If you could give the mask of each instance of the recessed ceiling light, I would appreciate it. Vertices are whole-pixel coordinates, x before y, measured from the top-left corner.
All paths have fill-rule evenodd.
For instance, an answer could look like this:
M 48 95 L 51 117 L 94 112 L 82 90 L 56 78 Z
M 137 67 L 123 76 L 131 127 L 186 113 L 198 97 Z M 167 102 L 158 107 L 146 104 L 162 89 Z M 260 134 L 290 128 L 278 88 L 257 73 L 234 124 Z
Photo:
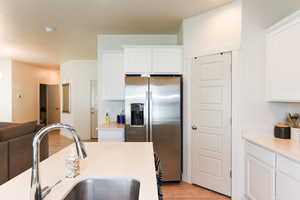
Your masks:
M 54 29 L 56 28 L 52 27 L 49 26 L 45 28 L 45 31 L 48 32 L 54 32 L 56 30 Z

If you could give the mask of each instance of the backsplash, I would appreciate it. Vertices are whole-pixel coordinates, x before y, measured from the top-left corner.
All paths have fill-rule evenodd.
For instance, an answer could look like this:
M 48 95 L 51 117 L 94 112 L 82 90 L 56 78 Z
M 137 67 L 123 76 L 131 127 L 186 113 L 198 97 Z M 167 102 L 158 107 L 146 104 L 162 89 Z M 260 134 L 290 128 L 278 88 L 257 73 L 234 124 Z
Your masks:
M 117 115 L 121 113 L 122 110 L 124 110 L 124 101 L 103 101 L 102 104 L 102 112 L 99 112 L 102 114 L 99 117 L 100 122 L 102 123 L 104 122 L 105 114 L 105 113 L 109 113 L 110 117 L 111 117 L 111 121 L 116 121 Z

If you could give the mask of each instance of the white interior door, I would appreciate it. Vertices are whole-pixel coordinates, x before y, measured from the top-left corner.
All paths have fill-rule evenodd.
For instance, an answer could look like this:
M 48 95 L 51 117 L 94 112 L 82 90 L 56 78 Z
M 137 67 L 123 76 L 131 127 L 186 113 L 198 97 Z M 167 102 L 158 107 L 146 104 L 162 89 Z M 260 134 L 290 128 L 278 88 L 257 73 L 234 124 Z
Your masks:
M 47 85 L 47 124 L 59 123 L 60 121 L 60 106 L 59 89 L 59 85 Z
M 192 134 L 192 182 L 198 185 L 231 197 L 231 53 L 225 53 L 208 56 L 195 58 L 192 65 L 191 72 L 191 94 Z

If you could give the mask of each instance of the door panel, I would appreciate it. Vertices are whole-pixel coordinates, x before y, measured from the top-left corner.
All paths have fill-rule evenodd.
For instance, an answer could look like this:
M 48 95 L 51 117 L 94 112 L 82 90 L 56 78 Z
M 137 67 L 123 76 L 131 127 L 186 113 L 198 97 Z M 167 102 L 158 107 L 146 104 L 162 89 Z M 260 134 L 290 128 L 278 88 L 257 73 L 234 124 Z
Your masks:
M 130 76 L 125 78 L 126 87 L 125 88 L 125 112 L 126 116 L 125 137 L 125 141 L 130 142 L 144 142 L 148 141 L 148 83 L 148 78 L 144 77 Z M 142 117 L 141 115 L 142 112 Z
M 153 142 L 154 150 L 160 156 L 163 177 L 163 181 L 177 181 L 181 180 L 181 148 L 182 150 L 181 143 L 181 94 L 181 77 L 150 77 L 150 92 L 151 90 L 150 99 L 150 136 Z
M 191 72 L 191 106 L 193 130 L 192 133 L 192 181 L 193 183 L 210 189 L 229 196 L 231 195 L 231 179 L 230 175 L 231 165 L 231 83 L 231 53 L 225 53 L 227 54 L 222 54 L 203 57 L 198 58 L 193 61 Z
M 60 105 L 59 90 L 59 86 L 57 85 L 47 85 L 47 124 L 59 123 L 60 121 Z

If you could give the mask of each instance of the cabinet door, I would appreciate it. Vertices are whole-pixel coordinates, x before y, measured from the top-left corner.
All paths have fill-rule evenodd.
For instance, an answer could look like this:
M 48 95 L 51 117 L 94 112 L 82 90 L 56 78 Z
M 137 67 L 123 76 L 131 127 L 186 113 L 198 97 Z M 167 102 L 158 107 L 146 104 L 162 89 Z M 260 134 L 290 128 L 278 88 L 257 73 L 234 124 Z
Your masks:
M 101 142 L 124 142 L 125 140 L 124 133 L 124 129 L 115 129 L 111 128 L 113 129 L 99 129 L 98 136 L 98 141 Z
M 132 48 L 124 48 L 124 57 L 125 73 L 128 74 L 146 74 L 150 73 L 151 65 L 151 48 L 141 48 L 136 47 Z
M 299 191 L 300 186 L 300 182 L 294 178 L 287 175 L 283 173 L 279 172 L 277 172 L 276 175 L 276 200 L 299 200 L 300 194 L 300 189 Z
M 106 100 L 120 100 L 124 99 L 124 89 L 125 85 L 124 78 L 123 55 L 123 53 L 118 51 L 114 51 L 110 52 L 104 52 L 102 55 L 102 77 L 103 83 L 102 81 L 103 99 Z
M 271 167 L 263 162 L 248 154 L 246 156 L 246 195 L 249 199 L 254 200 L 274 200 L 275 198 L 275 172 L 274 168 Z
M 183 63 L 183 53 L 182 48 L 177 47 L 173 48 L 171 47 L 169 48 L 153 48 L 152 53 L 152 70 L 151 70 L 153 74 L 180 74 L 182 73 Z
M 267 97 L 269 101 L 296 102 L 300 102 L 300 78 L 299 80 L 300 68 L 299 48 L 300 42 L 300 15 L 298 19 L 287 24 L 282 26 L 275 25 L 275 28 L 271 29 L 267 35 L 267 63 L 266 63 Z

